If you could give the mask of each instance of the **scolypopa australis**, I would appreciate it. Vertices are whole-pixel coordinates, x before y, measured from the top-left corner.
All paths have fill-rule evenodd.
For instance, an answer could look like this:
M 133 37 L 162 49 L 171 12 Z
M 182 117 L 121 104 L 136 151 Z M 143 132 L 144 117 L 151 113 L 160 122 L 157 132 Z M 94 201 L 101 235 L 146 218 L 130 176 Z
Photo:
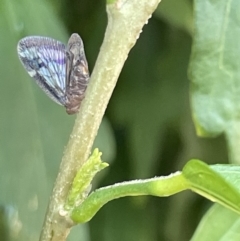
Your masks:
M 51 38 L 36 36 L 31 36 L 21 39 L 18 44 L 17 49 L 19 57 L 23 65 L 31 77 L 33 77 L 42 90 L 53 100 L 57 103 L 64 106 L 65 106 L 67 114 L 73 114 L 78 112 L 86 90 L 89 80 L 89 74 L 87 61 L 85 55 L 84 48 L 82 40 L 78 34 L 75 33 L 70 36 L 67 46 L 60 42 Z

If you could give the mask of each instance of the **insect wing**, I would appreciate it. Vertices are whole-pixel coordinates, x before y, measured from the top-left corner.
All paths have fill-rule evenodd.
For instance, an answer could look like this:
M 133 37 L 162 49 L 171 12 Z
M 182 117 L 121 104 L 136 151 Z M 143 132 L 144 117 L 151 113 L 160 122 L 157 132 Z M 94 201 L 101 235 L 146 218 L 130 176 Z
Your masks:
M 19 57 L 23 65 L 31 77 L 33 77 L 42 90 L 53 100 L 57 103 L 61 105 L 66 105 L 66 48 L 64 44 L 56 40 L 47 37 L 31 36 L 32 37 L 27 37 L 20 40 L 17 48 Z
M 79 35 L 75 33 L 69 39 L 66 51 L 66 56 L 67 60 L 66 67 L 66 82 L 67 84 L 66 89 L 67 101 L 66 106 L 66 110 L 68 114 L 73 114 L 77 112 L 80 107 L 81 101 L 83 100 L 84 96 L 89 80 L 89 74 L 87 61 L 85 55 L 84 48 L 82 40 Z

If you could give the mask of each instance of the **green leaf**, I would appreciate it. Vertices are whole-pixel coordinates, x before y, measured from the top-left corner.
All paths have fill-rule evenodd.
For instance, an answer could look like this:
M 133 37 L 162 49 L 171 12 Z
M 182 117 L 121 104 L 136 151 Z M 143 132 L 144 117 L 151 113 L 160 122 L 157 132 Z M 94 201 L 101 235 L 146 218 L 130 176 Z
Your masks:
M 218 240 L 225 241 L 236 241 L 240 240 L 240 231 L 239 233 L 240 225 L 240 219 L 239 215 L 235 213 L 230 210 L 223 207 L 217 204 L 214 204 L 208 211 L 204 216 L 199 225 L 191 240 L 192 241 L 220 241 Z
M 231 175 L 232 169 L 228 170 L 228 167 L 222 168 L 211 168 L 204 163 L 198 160 L 192 160 L 187 163 L 183 169 L 183 174 L 185 178 L 186 178 L 190 185 L 190 189 L 196 192 L 212 201 L 217 202 L 235 211 L 236 212 L 240 213 L 240 194 L 239 190 L 235 187 L 237 184 L 234 179 L 228 178 L 225 177 Z M 238 180 L 240 175 L 240 168 L 235 166 L 234 171 L 238 176 Z M 220 175 L 224 172 L 224 176 Z
M 189 73 L 192 83 L 192 100 L 193 116 L 197 132 L 201 136 L 215 136 L 225 132 L 227 137 L 230 150 L 230 155 L 231 161 L 240 163 L 239 147 L 240 131 L 240 118 L 239 114 L 240 110 L 240 51 L 239 44 L 240 34 L 239 30 L 240 20 L 239 16 L 240 2 L 237 0 L 229 1 L 219 0 L 221 1 L 200 0 L 196 0 L 194 5 L 195 19 L 195 32 Z
M 19 39 L 27 35 L 47 35 L 62 40 L 66 40 L 67 36 L 63 26 L 57 17 L 51 5 L 45 1 L 27 0 L 12 2 L 13 1 L 2 0 L 0 3 L 0 27 L 1 31 L 0 42 L 0 108 L 1 112 L 0 129 L 0 183 L 1 203 L 5 205 L 12 205 L 18 215 L 21 228 L 16 235 L 16 240 L 31 240 L 39 235 L 43 221 L 53 180 L 56 174 L 58 165 L 73 122 L 73 118 L 68 118 L 63 109 L 50 101 L 46 96 L 37 86 L 24 69 L 18 58 L 16 48 Z
M 95 175 L 103 169 L 107 167 L 109 165 L 105 162 L 102 162 L 101 157 L 102 153 L 97 149 L 95 149 L 92 154 L 89 158 L 83 165 L 77 173 L 73 181 L 71 189 L 69 191 L 67 201 L 65 205 L 65 209 L 68 210 L 72 209 L 76 206 L 80 204 L 87 196 L 91 188 L 91 183 Z
M 225 180 L 237 189 L 240 194 L 240 178 L 239 180 L 240 172 L 240 166 L 238 165 L 218 164 L 216 165 L 211 165 L 210 168 L 221 175 Z

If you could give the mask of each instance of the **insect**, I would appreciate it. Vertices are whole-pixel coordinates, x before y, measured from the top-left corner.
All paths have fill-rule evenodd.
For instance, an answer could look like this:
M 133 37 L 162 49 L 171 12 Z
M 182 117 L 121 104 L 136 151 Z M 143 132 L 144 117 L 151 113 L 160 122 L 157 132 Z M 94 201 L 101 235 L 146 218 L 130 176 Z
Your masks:
M 59 41 L 48 37 L 34 36 L 25 37 L 18 42 L 17 50 L 20 59 L 24 67 L 32 78 L 33 77 L 41 89 L 55 102 L 65 107 L 68 114 L 75 114 L 79 110 L 81 103 L 84 98 L 85 93 L 89 80 L 89 74 L 87 61 L 85 55 L 83 43 L 81 37 L 75 33 L 70 36 L 67 46 Z

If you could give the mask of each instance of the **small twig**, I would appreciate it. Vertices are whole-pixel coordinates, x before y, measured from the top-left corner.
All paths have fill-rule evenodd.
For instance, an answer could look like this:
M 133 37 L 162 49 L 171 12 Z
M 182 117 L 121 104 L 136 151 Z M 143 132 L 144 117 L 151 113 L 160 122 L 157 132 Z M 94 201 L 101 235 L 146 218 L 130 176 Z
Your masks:
M 104 40 L 95 66 L 91 78 L 90 83 L 86 92 L 86 96 L 83 102 L 78 115 L 68 144 L 64 153 L 58 176 L 56 180 L 41 236 L 39 241 L 61 241 L 65 240 L 72 225 L 71 221 L 66 218 L 63 208 L 71 184 L 77 172 L 81 166 L 87 159 L 89 155 L 100 124 L 110 98 L 122 68 L 130 50 L 133 46 L 138 38 L 143 26 L 147 21 L 156 8 L 160 0 L 120 0 L 116 1 L 111 0 L 111 4 L 107 4 L 108 24 L 106 31 Z

